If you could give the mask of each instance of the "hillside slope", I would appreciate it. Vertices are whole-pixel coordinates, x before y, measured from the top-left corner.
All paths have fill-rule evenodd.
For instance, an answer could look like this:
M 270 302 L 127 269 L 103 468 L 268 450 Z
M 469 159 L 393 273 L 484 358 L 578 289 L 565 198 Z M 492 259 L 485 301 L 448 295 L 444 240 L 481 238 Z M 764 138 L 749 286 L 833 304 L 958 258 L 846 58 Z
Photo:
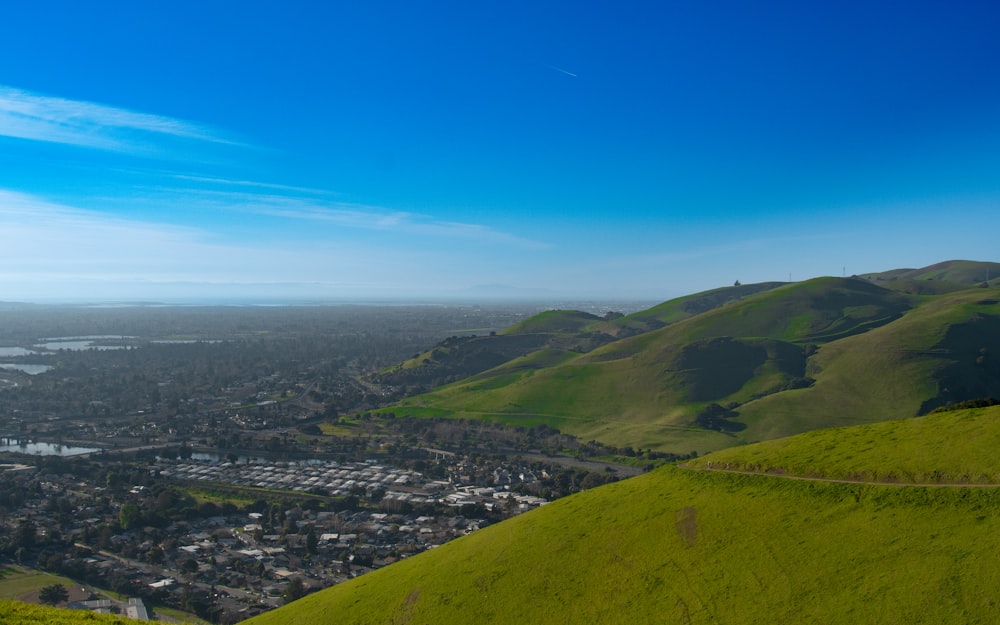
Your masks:
M 656 622 L 700 624 L 819 623 L 925 623 L 939 625 L 996 621 L 995 581 L 1000 573 L 995 554 L 1000 546 L 1000 489 L 993 487 L 907 487 L 792 480 L 778 477 L 692 470 L 673 466 L 575 495 L 247 621 L 253 625 L 293 622 L 302 625 L 381 623 L 611 623 Z M 892 447 L 937 449 L 910 462 L 914 470 L 956 472 L 968 448 L 952 444 L 951 432 L 971 424 L 994 446 L 1000 441 L 1000 407 L 925 417 L 929 427 L 911 427 L 917 420 L 890 423 L 849 438 L 853 445 L 875 434 L 867 454 L 874 472 L 896 455 Z M 815 440 L 802 435 L 766 452 L 774 464 L 820 451 Z M 728 452 L 750 458 L 762 447 L 752 446 Z M 997 474 L 995 460 L 983 458 L 983 474 Z M 821 471 L 824 463 L 841 461 L 818 459 L 812 464 Z
M 861 277 L 886 288 L 912 293 L 927 294 L 939 294 L 964 289 L 977 284 L 1000 284 L 1000 263 L 952 260 L 917 269 L 899 269 L 876 273 L 865 274 Z
M 75 610 L 42 606 L 14 601 L 0 600 L 0 622 L 4 625 L 37 625 L 41 624 L 54 625 L 134 625 L 136 621 L 128 618 L 110 615 L 104 615 L 85 610 Z
M 605 344 L 586 353 L 562 352 L 539 358 L 527 355 L 432 392 L 404 400 L 392 409 L 396 414 L 432 409 L 434 414 L 500 420 L 519 425 L 547 424 L 585 439 L 595 439 L 612 445 L 649 448 L 678 453 L 703 452 L 752 441 L 781 437 L 811 429 L 915 416 L 952 402 L 1000 394 L 1000 288 L 969 288 L 936 296 L 907 295 L 860 279 L 821 278 L 764 289 L 660 328 Z

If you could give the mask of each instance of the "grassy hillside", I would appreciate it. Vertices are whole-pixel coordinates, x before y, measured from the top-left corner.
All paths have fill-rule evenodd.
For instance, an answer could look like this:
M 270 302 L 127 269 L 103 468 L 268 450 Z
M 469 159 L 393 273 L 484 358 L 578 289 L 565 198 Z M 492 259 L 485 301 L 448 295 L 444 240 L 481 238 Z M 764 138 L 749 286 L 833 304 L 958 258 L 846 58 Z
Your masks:
M 439 415 L 500 420 L 525 426 L 542 422 L 585 439 L 595 439 L 612 445 L 650 448 L 678 453 L 704 452 L 738 444 L 780 437 L 812 429 L 911 417 L 952 402 L 1000 394 L 1000 289 L 971 288 L 933 297 L 904 294 L 858 279 L 823 278 L 765 289 L 660 328 L 603 345 L 584 354 L 546 352 L 543 359 L 529 355 L 424 395 L 409 398 L 393 409 L 397 414 L 431 408 Z M 704 418 L 714 403 L 732 409 L 723 421 Z
M 810 431 L 797 436 L 728 449 L 686 462 L 687 467 L 703 469 L 713 467 L 787 476 L 869 481 L 905 484 L 1000 484 L 1000 463 L 996 457 L 1000 445 L 1000 406 L 986 408 L 936 413 L 918 418 L 848 427 Z
M 451 337 L 401 363 L 385 369 L 372 377 L 372 381 L 386 385 L 426 389 L 469 377 L 539 351 L 570 351 L 580 353 L 589 351 L 614 339 L 608 332 L 609 323 L 600 317 L 577 311 L 554 310 L 541 313 L 512 326 L 503 332 L 486 336 Z
M 38 625 L 42 624 L 53 625 L 134 625 L 136 621 L 122 617 L 96 614 L 89 611 L 73 610 L 48 607 L 8 600 L 0 600 L 0 622 L 4 625 Z
M 608 623 L 663 622 L 698 624 L 821 623 L 926 623 L 935 625 L 998 622 L 995 588 L 1000 571 L 995 555 L 1000 546 L 1000 489 L 992 487 L 907 487 L 791 480 L 778 477 L 691 470 L 673 466 L 572 496 L 344 584 L 326 590 L 247 622 L 253 625 L 294 622 L 300 625 L 371 623 Z M 811 470 L 832 472 L 846 468 L 844 457 L 854 448 L 875 474 L 902 461 L 915 474 L 939 469 L 953 475 L 971 468 L 993 476 L 1000 468 L 986 456 L 966 461 L 973 448 L 954 441 L 953 432 L 997 441 L 1000 415 L 997 408 L 981 411 L 950 413 L 824 437 L 797 436 L 780 447 L 752 446 L 725 452 L 749 462 L 763 453 L 773 465 L 788 465 L 819 453 L 807 463 Z M 905 463 L 906 451 L 937 449 L 943 453 L 923 454 Z M 719 464 L 723 454 L 705 458 Z
M 953 260 L 918 269 L 899 269 L 878 273 L 866 274 L 861 277 L 886 288 L 917 294 L 941 294 L 964 289 L 974 285 L 989 283 L 995 285 L 1000 283 L 1000 263 Z
M 1000 395 L 997 355 L 1000 351 L 1000 310 L 998 289 L 979 289 L 975 288 L 927 300 L 900 319 L 866 333 L 825 344 L 810 359 L 806 373 L 817 381 L 811 387 L 762 398 L 740 407 L 740 412 L 748 427 L 743 434 L 748 441 L 769 439 L 818 428 L 858 424 L 917 415 L 953 401 Z
M 633 313 L 615 321 L 614 325 L 619 329 L 612 334 L 625 336 L 656 329 L 743 299 L 754 294 L 775 288 L 785 283 L 768 282 L 745 285 L 739 285 L 711 290 L 670 300 L 646 310 Z
M 584 312 L 568 310 L 553 310 L 540 313 L 512 326 L 501 334 L 536 334 L 540 333 L 557 334 L 573 334 L 581 331 L 597 322 L 601 321 L 601 317 Z

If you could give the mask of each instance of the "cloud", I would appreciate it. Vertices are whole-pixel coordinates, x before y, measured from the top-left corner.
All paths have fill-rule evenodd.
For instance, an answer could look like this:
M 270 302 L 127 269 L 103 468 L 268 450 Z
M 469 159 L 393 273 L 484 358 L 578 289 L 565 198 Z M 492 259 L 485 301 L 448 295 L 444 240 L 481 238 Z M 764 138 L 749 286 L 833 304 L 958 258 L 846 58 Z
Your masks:
M 315 195 L 338 195 L 333 191 L 322 189 L 256 181 L 250 180 L 234 179 L 186 174 L 178 173 L 167 173 L 167 175 L 176 179 L 209 184 L 214 184 L 224 186 L 259 188 L 273 190 Z
M 354 228 L 391 231 L 422 235 L 509 244 L 528 249 L 545 249 L 550 247 L 544 243 L 524 238 L 482 225 L 435 219 L 427 216 L 401 211 L 390 211 L 376 207 L 343 203 L 322 206 L 308 203 L 293 205 L 287 203 L 283 206 L 270 206 L 258 205 L 253 208 L 263 213 L 290 219 L 300 219 L 335 223 Z
M 470 258 L 455 246 L 439 245 L 420 250 L 400 246 L 396 240 L 372 241 L 354 237 L 322 237 L 309 241 L 271 236 L 226 238 L 226 232 L 123 217 L 72 207 L 24 193 L 0 189 L 0 300 L 52 301 L 184 298 L 194 296 L 278 297 L 284 295 L 322 298 L 376 295 L 386 297 L 430 295 L 455 285 L 473 284 L 497 268 L 488 258 Z M 438 228 L 450 236 L 502 236 L 472 225 L 428 222 L 424 225 L 406 213 L 367 214 L 361 211 L 322 211 L 323 217 L 354 227 L 393 229 L 421 227 Z M 311 218 L 300 211 L 295 219 Z
M 240 192 L 209 189 L 193 189 L 159 188 L 160 192 L 175 196 L 165 201 L 175 203 L 180 202 L 189 207 L 200 206 L 205 210 L 247 213 L 286 220 L 309 221 L 342 226 L 348 228 L 485 242 L 536 250 L 549 249 L 548 244 L 518 236 L 483 225 L 438 219 L 430 216 L 356 203 L 328 201 L 294 194 Z M 276 190 L 302 191 L 319 195 L 320 191 L 232 180 L 231 184 L 243 186 L 259 186 Z M 200 179 L 207 182 L 228 182 L 221 179 Z M 198 177 L 188 177 L 194 181 Z
M 177 139 L 216 143 L 233 144 L 208 126 L 167 117 L 136 112 L 89 102 L 42 95 L 0 85 L 0 136 L 56 143 L 114 151 L 149 151 L 151 139 Z
M 572 77 L 576 78 L 579 76 L 575 73 L 573 73 L 559 67 L 549 64 L 543 64 L 548 68 Z

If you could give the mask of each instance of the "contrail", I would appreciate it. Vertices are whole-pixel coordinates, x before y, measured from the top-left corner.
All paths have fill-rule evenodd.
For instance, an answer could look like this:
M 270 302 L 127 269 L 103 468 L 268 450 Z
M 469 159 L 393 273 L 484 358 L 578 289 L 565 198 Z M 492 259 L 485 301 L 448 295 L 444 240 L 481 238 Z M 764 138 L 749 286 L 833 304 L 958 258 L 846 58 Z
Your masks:
M 577 74 L 573 73 L 561 68 L 549 64 L 545 64 L 545 66 L 551 69 L 562 73 L 572 77 L 578 77 Z

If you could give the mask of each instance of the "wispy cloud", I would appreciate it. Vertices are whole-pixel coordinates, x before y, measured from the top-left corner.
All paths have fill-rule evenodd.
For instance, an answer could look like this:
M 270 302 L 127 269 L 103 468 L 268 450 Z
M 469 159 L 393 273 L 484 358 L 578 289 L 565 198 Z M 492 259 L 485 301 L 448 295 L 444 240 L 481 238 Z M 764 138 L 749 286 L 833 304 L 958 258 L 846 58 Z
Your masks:
M 223 186 L 257 188 L 315 195 L 338 195 L 333 191 L 321 189 L 249 180 L 225 178 L 176 173 L 168 174 L 175 179 Z
M 0 136 L 4 136 L 115 151 L 133 151 L 149 149 L 150 140 L 156 138 L 182 139 L 216 143 L 233 143 L 208 126 L 163 116 L 142 113 L 89 102 L 43 95 L 0 85 Z
M 548 68 L 557 72 L 562 73 L 571 77 L 577 78 L 578 76 L 577 74 L 566 70 L 556 66 L 549 64 L 543 64 Z
M 418 250 L 400 246 L 397 237 L 364 238 L 335 230 L 307 240 L 273 236 L 280 228 L 265 231 L 259 236 L 229 236 L 222 230 L 111 215 L 97 210 L 85 210 L 25 193 L 0 189 L 0 299 L 44 300 L 150 298 L 198 294 L 311 294 L 317 297 L 380 293 L 389 296 L 435 293 L 452 286 L 495 280 L 502 264 L 489 257 L 469 256 L 467 245 L 431 245 Z M 293 210 L 288 197 L 279 211 L 282 198 L 272 197 L 269 210 L 279 217 L 329 222 L 351 228 L 462 237 L 473 244 L 486 240 L 527 245 L 534 244 L 481 226 L 430 220 L 403 213 L 308 208 L 305 202 Z M 226 193 L 210 201 L 221 204 L 196 204 L 195 210 L 236 209 L 236 193 Z
M 548 249 L 547 243 L 522 237 L 484 225 L 440 219 L 431 216 L 370 205 L 335 201 L 314 197 L 324 192 L 319 190 L 241 181 L 230 181 L 192 176 L 176 176 L 181 179 L 249 187 L 257 186 L 276 191 L 288 191 L 288 193 L 258 193 L 247 191 L 161 187 L 154 191 L 164 196 L 157 200 L 150 198 L 143 200 L 162 203 L 163 210 L 169 210 L 169 204 L 181 204 L 187 207 L 199 207 L 207 211 L 249 214 L 285 220 L 308 221 L 347 228 L 494 243 L 535 250 Z
M 453 238 L 508 244 L 530 249 L 547 249 L 549 245 L 542 242 L 524 238 L 483 225 L 436 219 L 428 216 L 402 211 L 393 211 L 378 207 L 345 203 L 318 203 L 278 196 L 265 197 L 255 196 L 256 200 L 244 206 L 259 213 L 282 218 L 332 223 L 354 228 L 402 232 L 411 234 Z

